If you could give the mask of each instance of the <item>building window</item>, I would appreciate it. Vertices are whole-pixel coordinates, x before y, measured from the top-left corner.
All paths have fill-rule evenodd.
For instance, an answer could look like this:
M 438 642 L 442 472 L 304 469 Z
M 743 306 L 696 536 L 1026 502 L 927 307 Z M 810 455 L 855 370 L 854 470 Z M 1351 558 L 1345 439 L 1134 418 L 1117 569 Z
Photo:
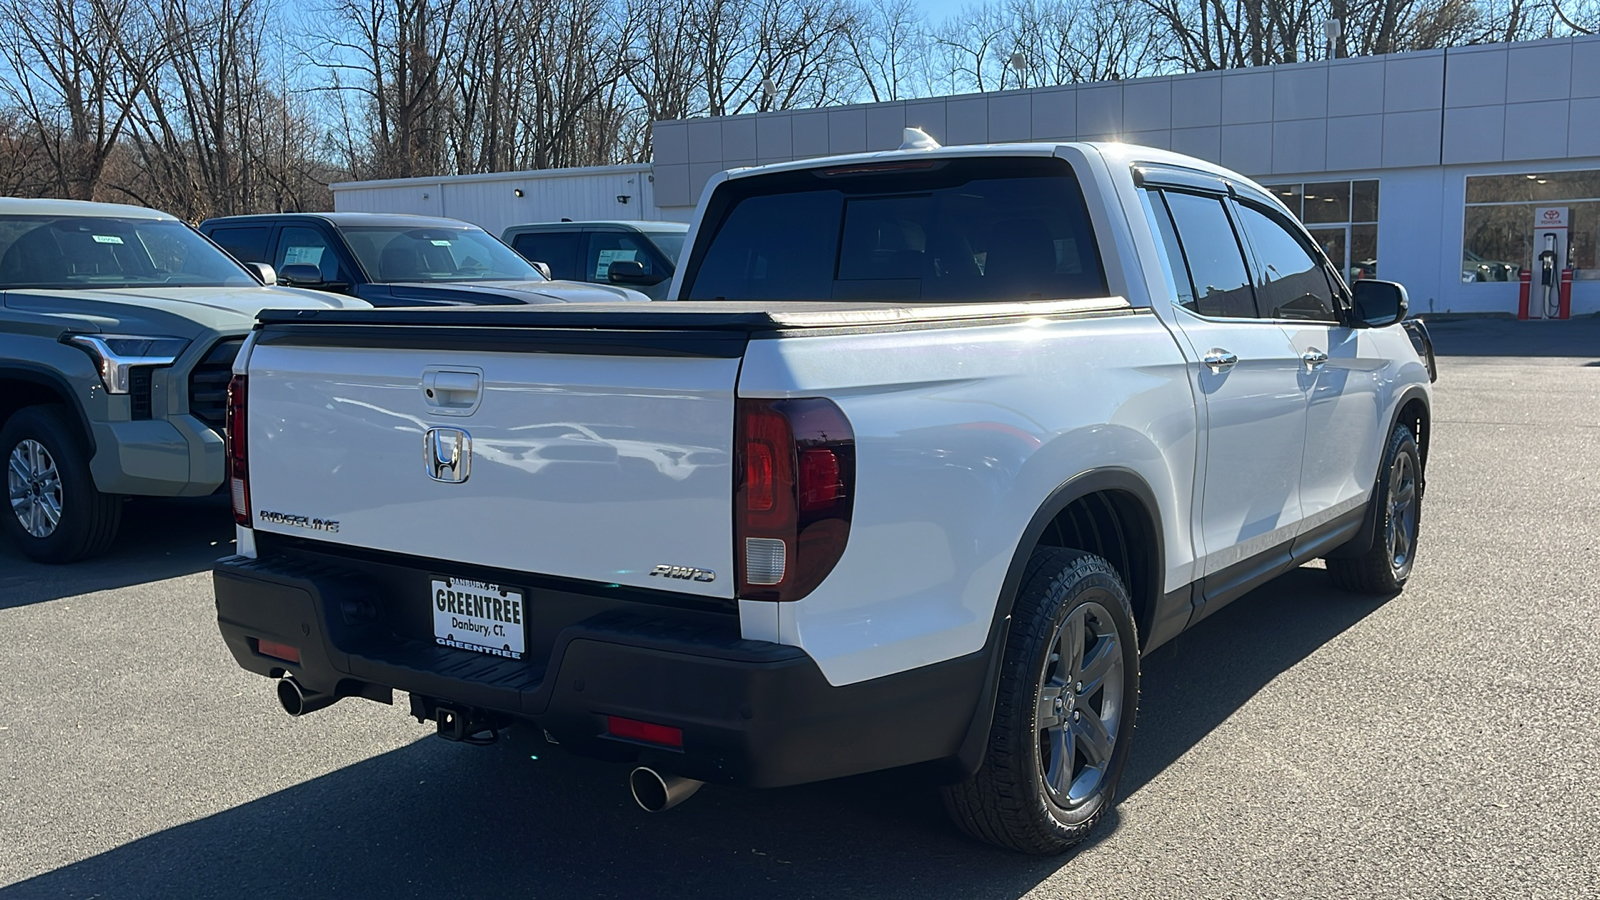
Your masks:
M 1377 233 L 1379 182 L 1374 180 L 1267 185 L 1266 189 L 1280 200 L 1300 219 L 1331 262 L 1343 272 L 1347 282 L 1377 278 Z
M 1568 214 L 1566 265 L 1573 267 L 1575 279 L 1600 279 L 1595 247 L 1600 235 L 1600 170 L 1574 171 L 1475 176 L 1466 178 L 1466 205 L 1464 218 L 1462 282 L 1517 281 L 1522 268 L 1533 265 L 1536 209 L 1565 208 Z

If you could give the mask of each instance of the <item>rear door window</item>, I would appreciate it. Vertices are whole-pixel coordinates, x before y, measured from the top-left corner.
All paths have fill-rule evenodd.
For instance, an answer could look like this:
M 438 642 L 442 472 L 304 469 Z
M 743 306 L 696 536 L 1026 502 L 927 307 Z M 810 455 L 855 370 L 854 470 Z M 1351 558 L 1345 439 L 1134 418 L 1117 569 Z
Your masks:
M 1082 298 L 1107 294 L 1106 283 L 1084 200 L 1069 163 L 1054 158 L 989 158 L 943 160 L 811 170 L 730 181 L 714 196 L 705 220 L 717 223 L 697 241 L 685 279 L 684 299 L 773 300 L 913 300 L 968 301 Z
M 268 239 L 271 229 L 265 225 L 244 227 L 220 227 L 213 230 L 208 236 L 231 255 L 243 262 L 267 263 L 268 259 Z
M 544 263 L 550 267 L 552 278 L 560 280 L 586 280 L 579 264 L 581 233 L 576 231 L 561 232 L 534 232 L 519 234 L 513 237 L 512 247 L 527 260 Z
M 1240 242 L 1220 197 L 1176 191 L 1162 191 L 1174 223 L 1192 285 L 1190 309 L 1202 315 L 1223 318 L 1258 318 L 1256 303 Z

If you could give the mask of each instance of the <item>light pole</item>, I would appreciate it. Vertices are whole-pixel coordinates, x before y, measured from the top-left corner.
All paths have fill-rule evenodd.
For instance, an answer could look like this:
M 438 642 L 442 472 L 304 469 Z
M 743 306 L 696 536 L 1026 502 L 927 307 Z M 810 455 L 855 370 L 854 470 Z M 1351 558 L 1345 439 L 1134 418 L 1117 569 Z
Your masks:
M 1008 61 L 1008 66 L 1017 73 L 1018 88 L 1026 88 L 1025 77 L 1027 63 L 1027 59 L 1024 53 L 1020 51 L 1016 51 L 1010 57 Z

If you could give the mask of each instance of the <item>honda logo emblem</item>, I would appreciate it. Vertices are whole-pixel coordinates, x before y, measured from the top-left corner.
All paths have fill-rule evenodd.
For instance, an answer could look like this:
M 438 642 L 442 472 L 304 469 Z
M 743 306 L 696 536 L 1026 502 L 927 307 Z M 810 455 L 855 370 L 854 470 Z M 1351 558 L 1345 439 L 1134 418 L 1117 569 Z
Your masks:
M 437 481 L 449 483 L 464 483 L 470 475 L 471 447 L 471 436 L 464 430 L 446 427 L 429 428 L 425 434 L 425 453 L 429 477 Z

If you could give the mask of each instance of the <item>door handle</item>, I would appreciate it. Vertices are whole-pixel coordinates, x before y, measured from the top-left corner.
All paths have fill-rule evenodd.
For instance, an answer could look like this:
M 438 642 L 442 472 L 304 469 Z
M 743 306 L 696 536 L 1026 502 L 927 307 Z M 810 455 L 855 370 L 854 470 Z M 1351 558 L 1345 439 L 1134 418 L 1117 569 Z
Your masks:
M 1311 348 L 1302 354 L 1302 359 L 1308 369 L 1314 370 L 1323 366 L 1328 361 L 1328 355 L 1322 350 L 1315 348 Z
M 1237 364 L 1238 358 L 1236 354 L 1220 348 L 1214 348 L 1203 357 L 1203 362 L 1211 368 L 1213 372 L 1219 374 L 1230 369 Z
M 469 415 L 476 410 L 481 400 L 482 390 L 482 375 L 480 371 L 464 370 L 430 369 L 423 373 L 422 384 L 425 405 L 437 414 L 450 415 Z

